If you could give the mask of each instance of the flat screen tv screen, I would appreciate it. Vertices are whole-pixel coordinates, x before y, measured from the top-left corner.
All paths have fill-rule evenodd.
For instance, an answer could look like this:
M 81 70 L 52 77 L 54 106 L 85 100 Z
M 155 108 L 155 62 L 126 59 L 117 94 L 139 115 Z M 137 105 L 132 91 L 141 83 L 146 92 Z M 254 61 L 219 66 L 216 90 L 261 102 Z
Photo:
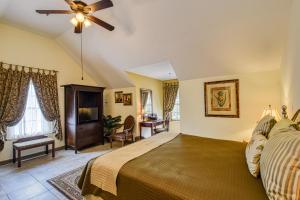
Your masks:
M 79 114 L 78 112 L 79 119 L 79 123 L 83 123 L 91 121 L 97 121 L 98 119 L 98 107 L 90 107 L 88 108 L 79 108 Z

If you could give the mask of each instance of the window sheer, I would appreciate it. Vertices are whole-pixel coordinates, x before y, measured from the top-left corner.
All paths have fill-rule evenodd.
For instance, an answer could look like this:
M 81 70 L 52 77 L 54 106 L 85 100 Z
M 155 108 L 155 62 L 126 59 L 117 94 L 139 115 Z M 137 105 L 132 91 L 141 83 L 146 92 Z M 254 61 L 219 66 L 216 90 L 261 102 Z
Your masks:
M 180 120 L 180 105 L 179 92 L 177 92 L 177 94 L 173 110 L 172 111 L 171 119 L 174 120 Z
M 38 100 L 35 91 L 32 81 L 30 81 L 26 107 L 24 115 L 22 119 L 17 125 L 10 127 L 8 127 L 7 134 L 7 139 L 14 139 L 30 137 L 40 135 L 47 135 L 53 133 L 54 133 L 55 128 L 54 126 L 54 122 L 47 121 L 44 117 L 39 106 Z

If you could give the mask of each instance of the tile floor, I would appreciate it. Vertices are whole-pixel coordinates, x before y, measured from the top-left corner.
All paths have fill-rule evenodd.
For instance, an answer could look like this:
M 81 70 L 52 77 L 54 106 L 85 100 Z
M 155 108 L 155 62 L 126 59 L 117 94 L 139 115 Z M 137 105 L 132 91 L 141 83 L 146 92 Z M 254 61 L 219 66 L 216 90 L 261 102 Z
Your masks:
M 16 165 L 11 164 L 3 166 L 0 166 L 0 200 L 66 200 L 68 199 L 46 181 L 47 180 L 71 170 L 85 165 L 90 159 L 111 151 L 109 143 L 102 146 L 98 146 L 79 152 L 81 153 L 76 154 L 71 150 L 64 151 L 66 150 L 57 151 L 54 160 L 51 156 L 51 154 L 22 162 L 22 168 L 17 168 Z M 118 145 L 114 145 L 114 149 L 119 147 Z

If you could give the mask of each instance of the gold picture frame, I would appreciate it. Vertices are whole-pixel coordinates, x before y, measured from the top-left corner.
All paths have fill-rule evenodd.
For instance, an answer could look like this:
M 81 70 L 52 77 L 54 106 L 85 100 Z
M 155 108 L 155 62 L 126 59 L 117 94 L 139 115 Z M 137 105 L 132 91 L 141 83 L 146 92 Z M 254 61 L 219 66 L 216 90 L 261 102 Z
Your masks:
M 123 91 L 116 91 L 115 94 L 115 103 L 123 103 Z
M 132 104 L 132 93 L 125 93 L 127 94 L 123 94 L 123 105 L 126 106 L 131 106 Z
M 220 117 L 235 118 L 239 118 L 240 116 L 239 101 L 239 80 L 237 79 L 233 79 L 231 80 L 218 81 L 210 82 L 205 82 L 204 85 L 205 110 L 205 116 L 208 117 Z

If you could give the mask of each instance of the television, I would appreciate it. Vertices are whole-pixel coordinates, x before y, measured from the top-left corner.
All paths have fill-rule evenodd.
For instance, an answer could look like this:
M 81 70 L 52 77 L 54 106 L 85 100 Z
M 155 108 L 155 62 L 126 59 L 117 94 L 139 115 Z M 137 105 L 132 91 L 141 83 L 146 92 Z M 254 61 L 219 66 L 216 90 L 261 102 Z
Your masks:
M 78 111 L 78 119 L 79 123 L 84 123 L 93 121 L 97 121 L 99 119 L 98 112 L 98 107 L 80 107 Z
M 78 95 L 78 123 L 86 123 L 96 121 L 100 120 L 99 119 L 99 108 L 100 98 L 99 93 L 84 91 L 80 91 Z

